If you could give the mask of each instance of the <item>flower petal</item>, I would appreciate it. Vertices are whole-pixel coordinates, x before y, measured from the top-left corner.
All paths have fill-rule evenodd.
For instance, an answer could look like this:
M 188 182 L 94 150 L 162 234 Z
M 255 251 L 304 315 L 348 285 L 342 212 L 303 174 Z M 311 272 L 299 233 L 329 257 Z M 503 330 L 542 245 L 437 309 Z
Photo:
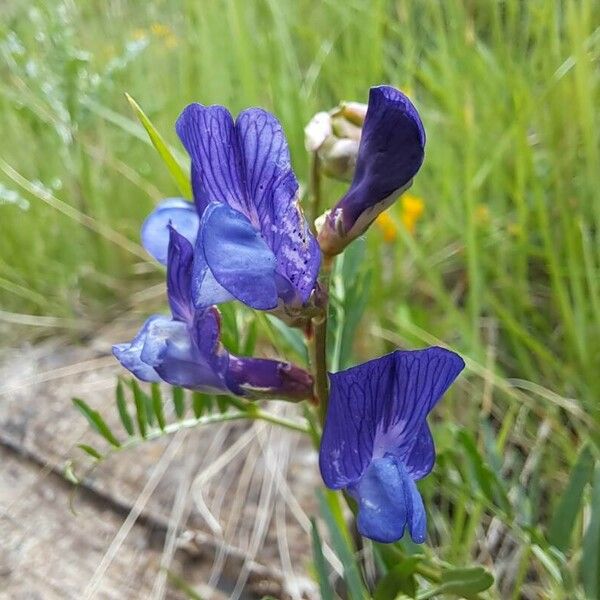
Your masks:
M 413 479 L 417 480 L 421 479 L 430 473 L 435 463 L 435 448 L 431 432 L 427 423 L 425 422 L 418 433 L 411 452 L 403 459 L 408 472 Z
M 191 323 L 194 315 L 194 308 L 191 299 L 191 279 L 193 256 L 193 246 L 169 224 L 170 238 L 168 250 L 167 275 L 167 295 L 174 319 Z
M 465 364 L 457 354 L 441 348 L 434 347 L 415 351 L 398 351 L 330 376 L 331 393 L 321 446 L 320 459 L 321 472 L 326 485 L 334 489 L 343 488 L 359 479 L 372 459 L 382 457 L 389 453 L 410 466 L 411 471 L 420 472 L 431 458 L 411 454 L 418 440 L 422 440 L 422 428 L 428 413 L 462 370 Z
M 163 265 L 167 264 L 169 240 L 169 224 L 192 244 L 194 244 L 198 231 L 199 217 L 193 204 L 181 198 L 170 198 L 161 202 L 145 220 L 141 229 L 141 236 L 142 244 L 148 253 Z
M 205 106 L 198 104 L 191 104 L 184 109 L 176 123 L 176 130 L 191 159 L 192 165 L 192 185 L 199 214 L 202 214 L 210 202 L 220 202 L 228 204 L 233 208 L 246 214 L 247 209 L 243 183 L 240 178 L 241 170 L 241 160 L 233 119 L 228 110 L 222 106 Z
M 246 193 L 253 210 L 248 216 L 250 220 L 261 232 L 263 237 L 277 258 L 277 272 L 288 279 L 297 290 L 302 303 L 306 302 L 314 287 L 320 264 L 320 253 L 318 244 L 310 232 L 298 203 L 298 184 L 291 165 L 288 144 L 280 122 L 269 112 L 255 107 L 241 112 L 236 122 L 239 145 L 243 158 L 243 178 L 246 188 Z
M 148 334 L 149 327 L 155 322 L 161 320 L 169 320 L 164 317 L 159 315 L 154 315 L 148 318 L 132 341 L 129 343 L 115 344 L 112 349 L 113 354 L 121 364 L 140 380 L 148 382 L 160 382 L 160 377 L 153 367 L 142 361 L 140 356 Z
M 184 322 L 163 319 L 152 323 L 148 327 L 147 336 L 141 354 L 141 360 L 152 366 L 164 381 L 170 384 L 191 389 L 195 389 L 223 391 L 227 390 L 220 373 L 215 371 L 208 357 L 200 354 L 191 334 L 190 327 Z
M 350 487 L 349 491 L 358 501 L 359 510 L 357 518 L 357 529 L 361 535 L 382 543 L 392 543 L 398 541 L 404 534 L 405 528 L 408 524 L 409 531 L 414 542 L 421 543 L 425 540 L 426 530 L 426 516 L 422 500 L 414 482 L 405 469 L 394 457 L 387 456 L 374 460 L 357 483 Z
M 369 105 L 362 133 L 355 173 L 351 187 L 338 206 L 343 208 L 343 218 L 346 231 L 350 231 L 358 220 L 366 211 L 407 186 L 420 168 L 424 158 L 425 132 L 417 110 L 408 98 L 398 90 L 389 86 L 371 87 Z
M 277 307 L 277 289 L 275 277 L 275 256 L 260 235 L 244 215 L 224 204 L 212 203 L 206 208 L 202 218 L 201 232 L 196 245 L 196 253 L 198 257 L 194 264 L 192 286 L 192 294 L 196 307 L 203 306 L 212 296 L 206 292 L 207 286 L 211 291 L 215 282 L 222 288 L 213 291 L 219 292 L 223 289 L 242 302 L 255 309 L 266 310 Z M 209 278 L 209 271 L 215 279 Z M 219 300 L 212 299 L 213 303 Z
M 313 379 L 304 369 L 290 363 L 275 360 L 245 357 L 231 357 L 229 364 L 228 379 L 242 395 L 260 398 L 284 398 L 297 400 L 312 399 Z
M 362 132 L 354 176 L 350 187 L 345 195 L 329 213 L 319 233 L 320 246 L 325 254 L 334 255 L 342 251 L 345 246 L 365 231 L 377 216 L 387 208 L 411 183 L 422 164 L 424 158 L 425 132 L 417 110 L 408 98 L 401 91 L 389 86 L 371 87 L 367 113 Z

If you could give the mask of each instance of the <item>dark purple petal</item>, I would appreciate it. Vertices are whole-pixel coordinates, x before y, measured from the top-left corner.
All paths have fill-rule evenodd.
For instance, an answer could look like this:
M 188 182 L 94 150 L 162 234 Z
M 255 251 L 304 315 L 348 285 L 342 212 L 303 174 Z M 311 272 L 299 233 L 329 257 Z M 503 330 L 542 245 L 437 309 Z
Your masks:
M 298 400 L 308 399 L 312 398 L 313 380 L 309 373 L 297 366 L 290 363 L 275 360 L 243 357 L 231 357 L 229 364 L 228 378 L 233 389 L 242 395 L 247 395 L 251 397 L 267 397 Z
M 137 334 L 131 342 L 114 345 L 112 349 L 113 354 L 121 364 L 140 380 L 148 382 L 156 382 L 160 381 L 160 377 L 153 367 L 142 361 L 140 356 L 144 346 L 148 333 L 149 327 L 155 322 L 161 320 L 169 320 L 159 315 L 155 315 L 148 318 Z
M 167 274 L 167 287 L 168 299 L 174 319 L 191 323 L 193 319 L 194 309 L 191 299 L 191 281 L 193 257 L 193 248 L 189 241 L 177 232 L 173 227 L 169 225 L 170 233 L 170 239 L 168 251 Z
M 197 236 L 199 221 L 199 217 L 193 204 L 180 198 L 170 198 L 161 202 L 145 220 L 141 229 L 141 236 L 142 244 L 148 253 L 163 265 L 167 264 L 169 240 L 169 224 L 193 245 Z
M 423 442 L 422 431 L 427 415 L 464 367 L 464 361 L 453 352 L 437 347 L 413 351 L 398 351 L 330 376 L 331 392 L 320 452 L 321 473 L 327 486 L 334 489 L 343 488 L 357 481 L 373 459 L 391 454 L 417 474 L 428 466 L 430 458 L 427 442 Z M 411 453 L 418 442 L 425 448 L 423 456 Z
M 393 543 L 402 538 L 407 524 L 413 541 L 420 544 L 424 541 L 426 530 L 426 517 L 422 500 L 414 482 L 402 464 L 390 455 L 373 460 L 359 481 L 350 487 L 350 492 L 358 501 L 357 529 L 361 535 L 382 543 Z
M 218 285 L 242 302 L 253 308 L 267 310 L 277 307 L 277 288 L 275 278 L 275 256 L 258 232 L 244 215 L 225 204 L 211 203 L 204 212 L 196 247 L 196 253 L 200 257 L 194 263 L 192 286 L 192 293 L 196 307 L 204 306 L 207 301 L 216 301 L 212 294 L 206 294 L 206 286 L 210 285 L 210 291 L 219 291 L 213 289 L 213 280 L 207 277 L 211 273 Z
M 424 158 L 425 132 L 417 110 L 408 98 L 398 90 L 389 86 L 371 87 L 367 113 L 362 133 L 356 167 L 351 186 L 346 194 L 331 211 L 319 236 L 322 247 L 327 254 L 334 254 L 342 250 L 345 245 L 365 231 L 374 219 L 398 197 L 400 193 L 408 187 L 421 166 Z
M 198 211 L 201 215 L 209 202 L 222 202 L 246 214 L 247 209 L 243 183 L 241 179 L 242 163 L 232 116 L 227 109 L 221 106 L 205 106 L 198 104 L 191 104 L 184 109 L 176 124 L 176 130 L 191 159 L 192 165 L 192 184 Z

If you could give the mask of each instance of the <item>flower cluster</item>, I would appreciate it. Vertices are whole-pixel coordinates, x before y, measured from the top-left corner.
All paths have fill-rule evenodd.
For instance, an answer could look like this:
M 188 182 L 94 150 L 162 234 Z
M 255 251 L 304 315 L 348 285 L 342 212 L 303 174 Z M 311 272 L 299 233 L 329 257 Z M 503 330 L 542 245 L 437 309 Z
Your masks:
M 166 268 L 167 292 L 171 316 L 151 315 L 131 342 L 115 345 L 113 351 L 119 362 L 141 380 L 254 398 L 313 399 L 313 376 L 303 368 L 284 361 L 232 355 L 220 342 L 219 304 L 235 300 L 257 310 L 268 311 L 311 334 L 311 320 L 326 318 L 327 294 L 318 281 L 322 255 L 330 259 L 364 231 L 410 185 L 424 158 L 425 133 L 415 106 L 400 91 L 388 86 L 372 87 L 368 106 L 348 102 L 330 113 L 319 113 L 307 127 L 307 147 L 318 156 L 324 173 L 351 181 L 348 191 L 319 221 L 317 236 L 312 234 L 299 205 L 298 183 L 291 166 L 287 142 L 278 119 L 260 108 L 245 109 L 235 120 L 225 107 L 193 104 L 184 109 L 175 128 L 190 157 L 193 203 L 179 197 L 162 201 L 143 223 L 141 237 L 145 249 Z M 397 541 L 407 528 L 415 543 L 425 540 L 425 511 L 415 481 L 430 473 L 436 455 L 426 417 L 465 365 L 456 354 L 438 347 L 414 351 L 399 351 L 329 376 L 331 389 L 322 434 L 320 465 L 325 484 L 332 489 L 345 489 L 358 501 L 357 527 L 364 536 L 385 542 Z

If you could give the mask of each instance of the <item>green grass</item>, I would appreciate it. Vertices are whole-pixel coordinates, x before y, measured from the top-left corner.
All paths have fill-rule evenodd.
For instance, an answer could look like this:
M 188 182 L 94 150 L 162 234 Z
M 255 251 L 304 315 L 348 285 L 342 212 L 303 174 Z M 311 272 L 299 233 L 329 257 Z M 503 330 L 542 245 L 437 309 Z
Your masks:
M 283 122 L 300 179 L 306 184 L 308 163 L 303 147 L 303 127 L 312 114 L 345 99 L 366 100 L 369 85 L 388 82 L 408 90 L 422 113 L 428 136 L 426 161 L 412 191 L 425 199 L 426 209 L 414 237 L 399 228 L 397 244 L 383 244 L 376 228 L 368 234 L 368 266 L 373 272 L 369 306 L 354 353 L 360 359 L 401 344 L 409 347 L 442 339 L 469 359 L 469 374 L 437 410 L 440 462 L 423 488 L 432 499 L 433 550 L 441 559 L 468 565 L 473 558 L 497 570 L 498 597 L 533 597 L 542 589 L 553 598 L 573 598 L 584 527 L 579 516 L 563 562 L 542 542 L 582 443 L 591 439 L 597 455 L 600 385 L 600 139 L 599 94 L 600 6 L 591 0 L 552 2 L 545 0 L 407 1 L 309 0 L 89 2 L 76 9 L 57 1 L 8 4 L 0 28 L 3 61 L 0 65 L 0 304 L 3 321 L 32 321 L 41 326 L 13 325 L 7 332 L 8 340 L 74 327 L 88 330 L 131 306 L 130 295 L 162 277 L 133 243 L 143 218 L 159 198 L 177 194 L 177 188 L 136 122 L 125 96 L 129 92 L 173 147 L 180 149 L 172 128 L 179 111 L 190 101 L 225 104 L 234 112 L 252 104 L 271 108 Z M 477 469 L 455 448 L 462 428 L 473 435 L 474 444 L 488 464 L 496 464 L 511 510 L 477 487 Z M 340 186 L 326 185 L 332 203 Z M 591 491 L 587 485 L 583 497 L 589 506 Z M 399 224 L 398 208 L 390 209 Z

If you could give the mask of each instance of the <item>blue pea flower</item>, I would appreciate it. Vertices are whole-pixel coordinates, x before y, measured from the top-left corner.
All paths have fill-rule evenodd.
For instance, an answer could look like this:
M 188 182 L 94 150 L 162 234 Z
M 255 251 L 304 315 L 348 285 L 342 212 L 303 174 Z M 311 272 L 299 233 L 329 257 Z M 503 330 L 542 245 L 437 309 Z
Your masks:
M 464 367 L 464 362 L 456 353 L 437 347 L 414 351 L 398 351 L 341 372 L 330 375 L 331 391 L 320 451 L 320 469 L 325 484 L 332 489 L 346 489 L 358 502 L 357 526 L 361 535 L 380 542 L 389 543 L 401 539 L 407 526 L 414 543 L 422 543 L 426 536 L 426 518 L 423 501 L 414 482 L 430 473 L 435 461 L 435 448 L 426 417 Z
M 321 248 L 326 255 L 334 255 L 342 251 L 345 246 L 365 231 L 378 215 L 386 209 L 410 186 L 424 159 L 425 132 L 417 110 L 408 98 L 400 91 L 390 86 L 371 87 L 368 107 L 362 131 L 353 179 L 350 187 L 345 195 L 327 215 L 321 225 L 318 238 Z
M 290 363 L 274 360 L 233 356 L 220 343 L 220 314 L 214 306 L 197 309 L 192 302 L 192 291 L 194 260 L 194 249 L 189 240 L 172 226 L 168 226 L 170 237 L 167 255 L 167 291 L 172 317 L 157 315 L 149 317 L 131 343 L 113 345 L 113 353 L 123 366 L 143 381 L 154 382 L 164 381 L 170 384 L 196 390 L 233 394 L 251 397 L 271 397 L 295 399 L 311 398 L 312 394 L 312 378 L 306 371 Z M 174 202 L 167 210 L 187 210 Z
M 299 309 L 308 301 L 314 289 L 320 265 L 320 253 L 317 241 L 309 230 L 298 203 L 298 183 L 291 166 L 287 142 L 280 124 L 274 116 L 262 109 L 251 108 L 240 113 L 235 122 L 227 109 L 221 106 L 206 106 L 191 104 L 181 113 L 176 126 L 177 132 L 191 159 L 191 174 L 196 208 L 180 199 L 170 199 L 160 204 L 145 222 L 142 231 L 142 241 L 147 250 L 159 261 L 165 263 L 169 223 L 194 245 L 194 262 L 192 267 L 191 292 L 194 306 L 199 309 L 215 304 L 236 299 L 255 309 L 268 310 L 282 306 Z

